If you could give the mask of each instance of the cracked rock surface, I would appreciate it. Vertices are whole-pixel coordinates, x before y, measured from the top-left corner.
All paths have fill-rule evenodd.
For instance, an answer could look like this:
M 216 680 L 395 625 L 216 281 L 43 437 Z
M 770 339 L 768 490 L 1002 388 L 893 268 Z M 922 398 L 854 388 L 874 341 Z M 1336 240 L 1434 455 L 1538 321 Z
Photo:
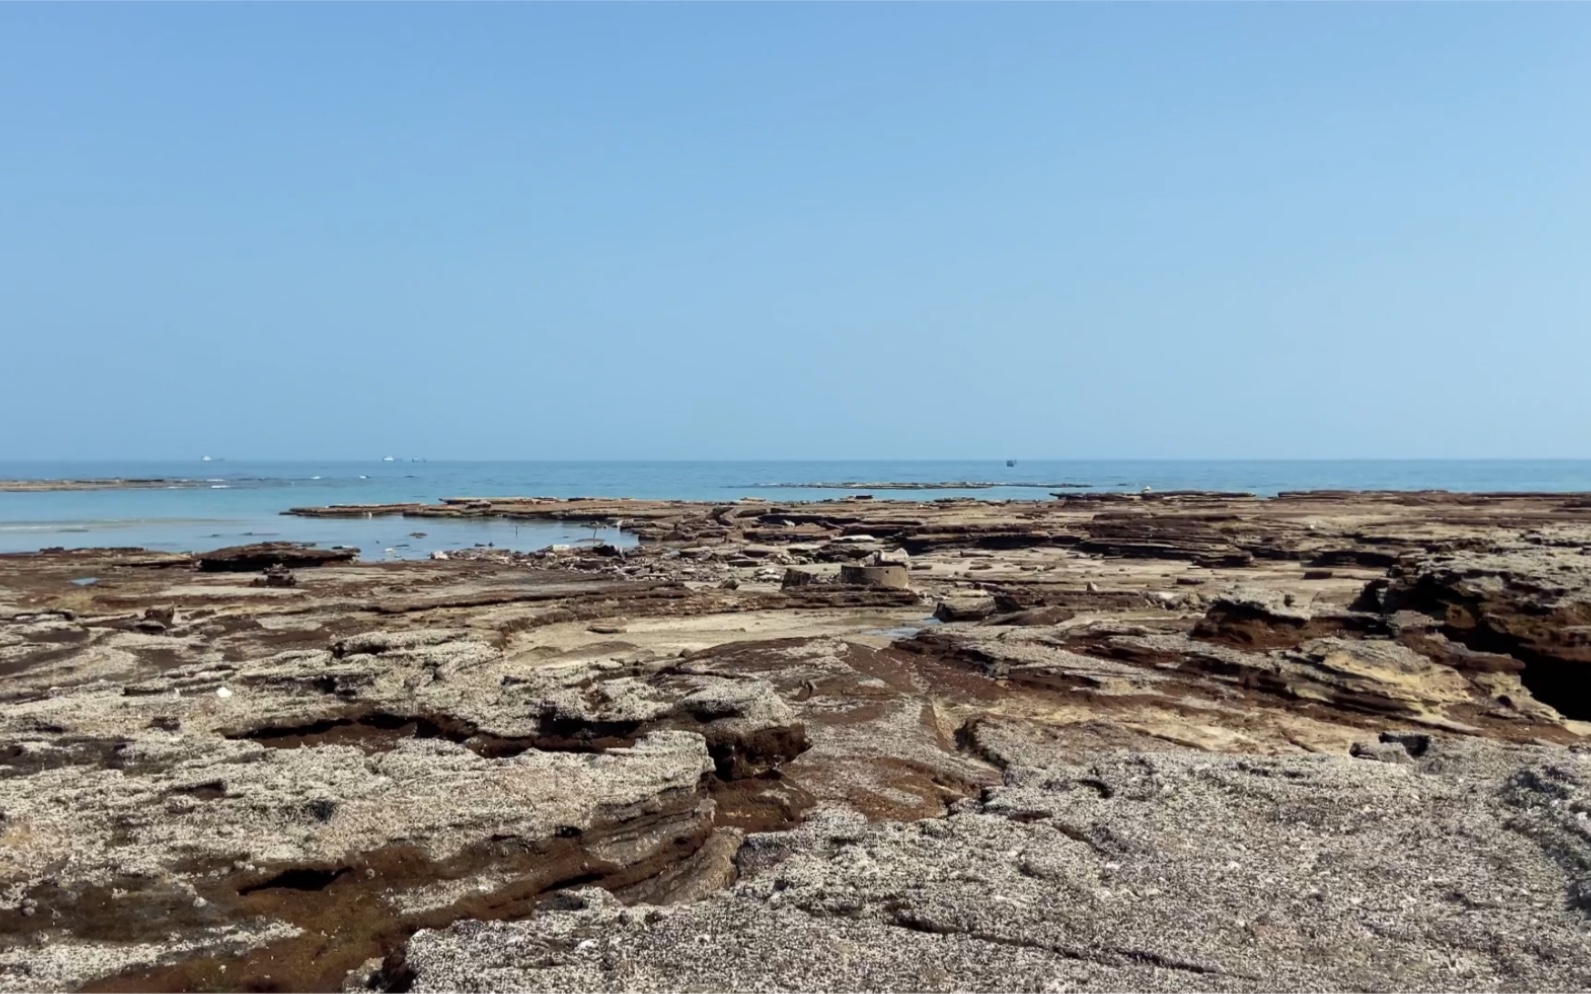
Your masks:
M 1583 897 L 1591 867 L 1591 754 L 1452 742 L 1394 763 L 1334 757 L 1215 757 L 1189 751 L 1113 755 L 1085 766 L 1015 767 L 985 796 L 959 804 L 946 819 L 874 824 L 839 812 L 816 816 L 794 832 L 753 838 L 741 855 L 746 874 L 732 889 L 702 902 L 669 909 L 627 909 L 601 891 L 584 891 L 566 905 L 518 923 L 465 923 L 416 935 L 407 952 L 418 990 L 676 990 L 704 976 L 729 989 L 1043 990 L 1072 986 L 1117 990 L 1418 989 L 1582 989 L 1591 983 L 1591 911 Z

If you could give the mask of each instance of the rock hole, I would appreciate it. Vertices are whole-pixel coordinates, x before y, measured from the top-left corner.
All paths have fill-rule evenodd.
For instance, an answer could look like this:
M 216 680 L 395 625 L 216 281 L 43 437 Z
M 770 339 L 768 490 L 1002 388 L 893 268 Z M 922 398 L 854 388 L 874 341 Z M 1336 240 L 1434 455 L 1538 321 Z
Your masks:
M 1425 755 L 1429 750 L 1432 740 L 1430 735 L 1417 733 L 1382 732 L 1379 736 L 1379 742 L 1402 745 L 1409 757 L 1418 758 Z
M 1520 676 L 1521 681 L 1537 700 L 1555 709 L 1567 719 L 1591 722 L 1591 667 L 1582 662 L 1569 662 L 1543 657 L 1525 657 L 1526 665 Z M 1516 649 L 1513 655 L 1524 656 Z
M 349 869 L 345 867 L 332 870 L 321 870 L 310 868 L 296 868 L 285 871 L 260 883 L 238 889 L 238 895 L 243 896 L 266 890 L 278 889 L 304 891 L 318 891 L 323 890 L 348 873 Z

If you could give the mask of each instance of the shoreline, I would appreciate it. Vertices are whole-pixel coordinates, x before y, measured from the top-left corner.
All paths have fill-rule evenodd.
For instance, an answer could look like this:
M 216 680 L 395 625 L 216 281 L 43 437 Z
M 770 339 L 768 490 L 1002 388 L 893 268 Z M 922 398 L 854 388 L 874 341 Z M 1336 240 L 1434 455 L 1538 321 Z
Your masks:
M 362 503 L 297 506 L 281 510 L 252 508 L 239 518 L 106 518 L 85 522 L 22 522 L 9 527 L 9 535 L 49 533 L 29 546 L 14 541 L 7 554 L 46 548 L 93 548 L 103 544 L 103 535 L 116 534 L 118 546 L 193 552 L 222 545 L 273 539 L 319 547 L 352 546 L 367 550 L 367 559 L 415 558 L 450 549 L 496 545 L 531 551 L 588 538 L 575 530 L 614 529 L 643 543 L 656 543 L 685 533 L 721 539 L 732 523 L 751 521 L 757 540 L 775 542 L 801 541 L 803 536 L 865 532 L 904 542 L 933 544 L 942 540 L 936 533 L 975 534 L 989 547 L 1094 546 L 1101 529 L 1129 527 L 1114 520 L 1123 516 L 1167 514 L 1173 523 L 1204 515 L 1334 514 L 1344 509 L 1490 508 L 1572 513 L 1591 508 L 1591 494 L 1576 492 L 1462 492 L 1435 490 L 1293 490 L 1270 496 L 1219 491 L 1167 491 L 1161 492 L 1055 492 L 1047 499 L 968 495 L 879 500 L 867 495 L 788 500 L 749 496 L 727 501 L 591 497 L 448 497 L 434 502 Z M 195 533 L 235 521 L 246 526 L 174 541 L 169 530 L 204 523 Z M 564 530 L 560 533 L 519 543 L 520 525 Z M 413 522 L 413 527 L 375 530 L 363 521 Z M 273 528 L 268 522 L 286 518 L 307 523 Z M 1158 536 L 1144 534 L 1147 549 L 1162 544 Z M 306 526 L 317 520 L 329 523 L 330 530 Z M 413 540 L 430 538 L 420 549 Z

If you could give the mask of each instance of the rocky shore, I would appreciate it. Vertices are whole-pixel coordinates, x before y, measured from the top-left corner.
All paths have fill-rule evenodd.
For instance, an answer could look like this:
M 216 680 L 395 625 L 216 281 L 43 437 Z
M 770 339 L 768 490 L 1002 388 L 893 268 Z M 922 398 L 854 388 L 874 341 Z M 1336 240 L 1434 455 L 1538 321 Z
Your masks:
M 1065 494 L 1052 501 L 695 502 L 462 498 L 438 504 L 295 509 L 294 514 L 504 518 L 618 525 L 642 540 L 635 550 L 590 544 L 535 553 L 461 548 L 422 562 L 360 562 L 339 551 L 256 545 L 191 556 L 104 549 L 0 556 L 0 990 L 1019 990 L 1586 989 L 1591 971 L 1591 497 L 1310 492 L 1266 499 L 1224 494 Z

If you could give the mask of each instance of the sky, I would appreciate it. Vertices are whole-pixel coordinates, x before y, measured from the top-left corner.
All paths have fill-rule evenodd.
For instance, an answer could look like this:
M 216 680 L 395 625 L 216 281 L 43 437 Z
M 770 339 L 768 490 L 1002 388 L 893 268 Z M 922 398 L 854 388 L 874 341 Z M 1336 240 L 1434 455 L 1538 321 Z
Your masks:
M 124 5 L 0 4 L 0 459 L 369 458 L 392 450 L 458 459 L 1409 458 L 1591 457 L 1591 5 L 1261 4 Z

